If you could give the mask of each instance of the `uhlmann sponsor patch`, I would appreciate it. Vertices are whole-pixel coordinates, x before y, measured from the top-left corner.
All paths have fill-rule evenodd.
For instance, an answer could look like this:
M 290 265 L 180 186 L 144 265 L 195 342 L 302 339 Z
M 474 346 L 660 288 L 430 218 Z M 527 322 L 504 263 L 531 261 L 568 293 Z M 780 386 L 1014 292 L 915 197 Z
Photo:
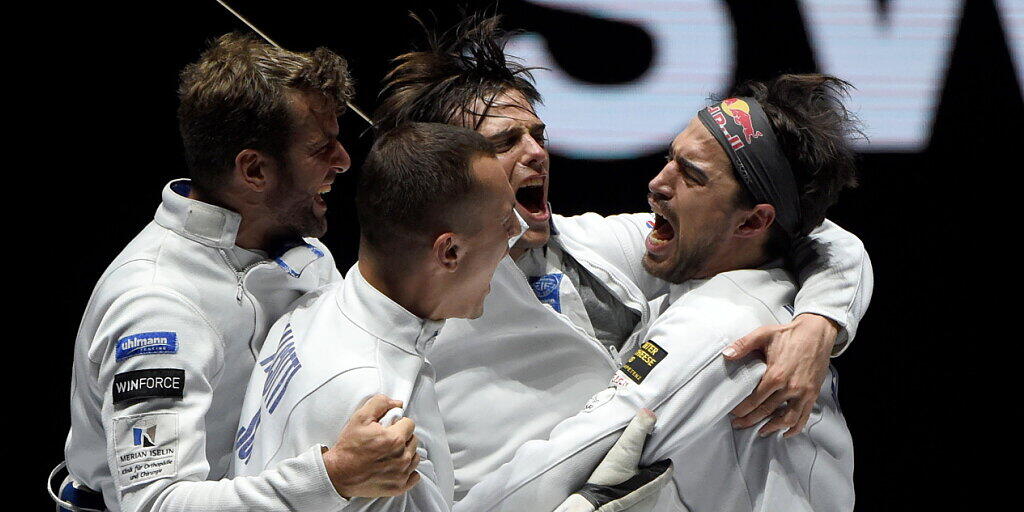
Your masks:
M 176 476 L 178 440 L 178 413 L 153 413 L 114 419 L 114 424 L 116 467 L 115 479 L 120 489 L 153 481 L 157 479 Z
M 113 404 L 117 404 L 122 402 L 146 398 L 158 398 L 162 397 L 177 398 L 182 398 L 185 379 L 184 370 L 180 369 L 160 368 L 162 369 L 149 369 L 124 372 L 115 375 L 112 387 Z
M 177 353 L 178 349 L 178 342 L 176 332 L 171 332 L 162 331 L 158 332 L 150 332 L 134 334 L 121 338 L 117 341 L 116 348 L 116 361 L 120 362 L 125 359 L 138 355 L 146 354 Z
M 667 352 L 653 341 L 649 340 L 642 344 L 616 373 L 613 377 L 612 384 L 618 387 L 626 386 L 631 388 L 630 382 L 637 384 L 641 383 L 655 366 L 667 357 Z

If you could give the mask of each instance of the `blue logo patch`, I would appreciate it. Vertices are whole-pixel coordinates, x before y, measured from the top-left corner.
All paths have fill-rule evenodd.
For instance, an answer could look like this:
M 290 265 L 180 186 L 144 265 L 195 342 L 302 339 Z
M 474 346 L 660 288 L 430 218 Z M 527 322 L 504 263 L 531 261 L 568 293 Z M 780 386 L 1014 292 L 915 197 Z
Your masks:
M 564 275 L 559 273 L 554 273 L 537 277 L 529 278 L 528 280 L 536 296 L 541 302 L 549 305 L 556 311 L 560 313 L 560 283 Z
M 133 356 L 144 354 L 178 353 L 178 344 L 177 337 L 175 332 L 148 332 L 130 335 L 122 338 L 117 341 L 116 348 L 116 361 L 119 362 Z

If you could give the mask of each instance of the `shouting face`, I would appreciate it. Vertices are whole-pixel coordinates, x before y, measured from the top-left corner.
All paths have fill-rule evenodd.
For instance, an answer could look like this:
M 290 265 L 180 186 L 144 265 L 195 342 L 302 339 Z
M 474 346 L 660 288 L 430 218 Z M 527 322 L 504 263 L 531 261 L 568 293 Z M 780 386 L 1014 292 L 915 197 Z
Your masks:
M 724 150 L 696 116 L 672 142 L 665 166 L 649 184 L 649 202 L 655 215 L 654 226 L 646 241 L 646 253 L 643 260 L 645 269 L 655 276 L 677 284 L 692 278 L 709 277 L 713 272 L 714 262 L 738 224 L 742 224 L 745 214 L 737 200 L 741 191 L 739 183 L 734 178 L 730 161 Z
M 272 211 L 282 230 L 292 235 L 318 237 L 323 235 L 327 228 L 325 195 L 330 191 L 337 173 L 345 172 L 351 165 L 350 157 L 337 138 L 339 131 L 335 107 L 331 101 L 320 95 L 293 91 L 289 96 L 291 130 L 289 142 L 272 187 L 267 195 L 267 207 Z
M 499 160 L 515 194 L 516 209 L 530 227 L 514 246 L 519 250 L 545 246 L 550 236 L 548 200 L 549 156 L 545 146 L 545 126 L 537 116 L 532 106 L 520 92 L 510 89 L 496 96 L 482 119 L 476 117 L 470 123 L 480 123 L 475 129 L 495 145 Z M 484 112 L 484 100 L 479 100 L 472 110 L 476 112 Z

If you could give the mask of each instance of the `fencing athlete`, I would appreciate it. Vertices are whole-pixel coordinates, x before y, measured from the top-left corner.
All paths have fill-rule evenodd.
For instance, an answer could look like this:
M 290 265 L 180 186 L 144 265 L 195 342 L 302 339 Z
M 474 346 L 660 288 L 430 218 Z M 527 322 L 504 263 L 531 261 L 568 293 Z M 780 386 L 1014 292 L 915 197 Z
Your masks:
M 363 166 L 356 198 L 361 232 L 359 260 L 349 271 L 343 284 L 327 287 L 274 324 L 261 351 L 246 394 L 232 467 L 235 474 L 251 476 L 320 444 L 330 445 L 338 435 L 338 429 L 366 399 L 381 393 L 404 402 L 404 407 L 386 416 L 399 427 L 415 421 L 415 432 L 406 430 L 421 446 L 396 438 L 395 452 L 412 449 L 408 454 L 420 467 L 411 477 L 416 485 L 404 495 L 376 500 L 336 498 L 326 510 L 449 510 L 452 502 L 453 470 L 434 390 L 434 369 L 423 357 L 448 317 L 479 317 L 495 266 L 509 250 L 509 239 L 520 233 L 511 188 L 489 142 L 470 130 L 442 124 L 411 123 L 383 134 L 375 143 Z
M 738 335 L 760 326 L 789 321 L 797 291 L 796 278 L 780 265 L 779 239 L 806 234 L 819 224 L 841 189 L 854 183 L 854 154 L 845 138 L 852 131 L 852 118 L 839 101 L 847 83 L 825 75 L 786 75 L 765 83 L 747 83 L 730 97 L 702 110 L 672 142 L 668 162 L 650 184 L 649 200 L 657 218 L 646 243 L 644 266 L 650 273 L 673 283 L 668 294 L 654 302 L 654 319 L 639 345 L 612 378 L 610 387 L 594 395 L 580 413 L 555 427 L 549 440 L 528 442 L 495 476 L 476 486 L 462 502 L 478 510 L 539 510 L 555 502 L 603 452 L 606 437 L 625 426 L 638 406 L 651 408 L 659 419 L 644 451 L 644 462 L 670 457 L 675 464 L 674 485 L 668 485 L 658 501 L 657 511 L 848 511 L 853 509 L 852 440 L 836 400 L 835 373 L 819 390 L 807 430 L 791 439 L 732 428 L 729 411 L 755 388 L 767 366 L 755 356 L 729 362 L 720 354 Z
M 181 74 L 179 118 L 191 179 L 175 180 L 165 187 L 155 218 L 110 264 L 93 291 L 76 340 L 71 396 L 72 423 L 65 450 L 69 475 L 60 493 L 68 509 L 122 511 L 316 509 L 330 491 L 365 497 L 399 494 L 414 467 L 378 448 L 380 441 L 398 432 L 373 423 L 398 403 L 379 396 L 357 413 L 362 421 L 347 426 L 339 442 L 323 454 L 318 447 L 297 454 L 248 479 L 220 480 L 228 469 L 245 386 L 268 328 L 300 295 L 341 279 L 330 252 L 315 238 L 326 231 L 324 194 L 330 191 L 336 174 L 348 170 L 350 159 L 337 139 L 339 107 L 353 94 L 345 60 L 323 48 L 307 53 L 289 52 L 231 33 L 221 37 Z
M 516 449 L 529 440 L 546 438 L 555 424 L 575 414 L 591 395 L 607 386 L 608 376 L 622 365 L 618 353 L 632 353 L 643 343 L 642 332 L 652 317 L 647 301 L 667 292 L 667 283 L 643 271 L 644 241 L 655 218 L 650 213 L 604 217 L 591 213 L 570 218 L 552 214 L 547 199 L 550 160 L 544 144 L 544 125 L 532 108 L 541 99 L 524 68 L 506 59 L 497 19 L 472 18 L 445 37 L 431 37 L 431 47 L 400 56 L 388 77 L 375 118 L 382 131 L 408 120 L 452 123 L 475 129 L 493 142 L 516 192 L 517 210 L 527 221 L 530 229 L 497 268 L 481 319 L 449 321 L 428 355 L 437 372 L 437 392 L 456 472 L 456 499 L 512 457 Z M 771 340 L 767 352 L 770 369 L 745 420 L 756 422 L 772 413 L 779 416 L 761 428 L 776 429 L 791 426 L 787 436 L 799 431 L 826 371 L 830 352 L 838 353 L 851 340 L 872 292 L 871 266 L 859 239 L 827 221 L 808 236 L 796 239 L 788 253 L 797 266 L 800 288 L 795 303 L 796 320 L 760 332 Z M 837 337 L 833 321 L 843 328 Z

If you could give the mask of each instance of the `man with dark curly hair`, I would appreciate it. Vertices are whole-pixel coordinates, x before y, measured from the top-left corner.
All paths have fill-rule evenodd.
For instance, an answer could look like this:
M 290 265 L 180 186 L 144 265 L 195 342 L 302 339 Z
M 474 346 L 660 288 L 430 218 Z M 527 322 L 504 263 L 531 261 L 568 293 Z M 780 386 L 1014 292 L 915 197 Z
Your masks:
M 560 501 L 600 459 L 615 433 L 625 427 L 638 407 L 652 408 L 659 421 L 645 446 L 641 464 L 669 458 L 677 468 L 653 510 L 778 511 L 840 512 L 854 510 L 852 439 L 837 401 L 835 371 L 816 391 L 808 428 L 788 439 L 733 427 L 730 411 L 755 389 L 768 367 L 759 357 L 726 360 L 721 354 L 731 341 L 755 328 L 791 321 L 798 281 L 782 264 L 781 238 L 804 236 L 818 226 L 842 189 L 854 184 L 854 156 L 847 139 L 858 132 L 853 119 L 841 102 L 847 83 L 826 75 L 785 75 L 769 81 L 744 84 L 727 97 L 701 110 L 671 143 L 666 165 L 649 183 L 649 201 L 655 214 L 654 226 L 647 238 L 643 266 L 652 275 L 672 282 L 669 293 L 652 304 L 654 317 L 642 340 L 611 378 L 609 386 L 593 396 L 579 414 L 556 425 L 549 440 L 526 443 L 512 460 L 471 490 L 460 503 L 469 510 L 544 510 Z M 586 500 L 575 497 L 580 510 L 588 510 Z
M 414 485 L 412 457 L 415 452 L 411 421 L 385 428 L 376 421 L 400 403 L 383 396 L 372 397 L 354 416 L 333 447 L 313 446 L 254 477 L 226 479 L 246 384 L 267 330 L 300 295 L 341 279 L 330 252 L 316 238 L 326 231 L 324 195 L 330 191 L 336 175 L 349 169 L 350 158 L 338 140 L 338 115 L 353 91 L 345 59 L 323 48 L 307 53 L 288 52 L 242 35 L 230 34 L 218 38 L 196 63 L 188 65 L 181 74 L 179 122 L 191 179 L 172 180 L 165 188 L 155 217 L 109 266 L 91 295 L 76 341 L 71 394 L 72 423 L 65 450 L 69 475 L 60 491 L 64 506 L 78 510 L 134 511 L 333 510 L 343 496 L 394 496 Z
M 623 364 L 620 354 L 631 354 L 644 342 L 643 333 L 653 314 L 648 302 L 667 292 L 669 283 L 644 271 L 645 240 L 656 220 L 650 213 L 603 216 L 593 213 L 570 217 L 553 214 L 548 199 L 550 173 L 545 124 L 534 111 L 541 98 L 531 80 L 530 70 L 503 51 L 510 34 L 499 29 L 499 19 L 473 17 L 442 35 L 429 35 L 427 47 L 399 56 L 385 82 L 381 104 L 374 116 L 381 132 L 407 121 L 444 122 L 476 129 L 495 145 L 516 194 L 517 210 L 530 227 L 495 273 L 483 318 L 450 321 L 429 355 L 437 370 L 438 397 L 455 464 L 456 500 L 508 460 L 524 442 L 545 438 L 558 422 L 575 414 L 593 393 L 606 387 L 608 376 Z M 793 233 L 776 239 L 776 246 L 784 249 L 801 286 L 794 300 L 795 317 L 757 330 L 754 335 L 737 334 L 731 357 L 741 357 L 752 348 L 764 348 L 769 369 L 749 398 L 736 406 L 736 428 L 756 426 L 763 435 L 786 429 L 786 437 L 800 433 L 810 418 L 818 389 L 827 374 L 829 356 L 839 354 L 852 339 L 871 294 L 871 266 L 860 240 L 827 220 L 812 233 Z

